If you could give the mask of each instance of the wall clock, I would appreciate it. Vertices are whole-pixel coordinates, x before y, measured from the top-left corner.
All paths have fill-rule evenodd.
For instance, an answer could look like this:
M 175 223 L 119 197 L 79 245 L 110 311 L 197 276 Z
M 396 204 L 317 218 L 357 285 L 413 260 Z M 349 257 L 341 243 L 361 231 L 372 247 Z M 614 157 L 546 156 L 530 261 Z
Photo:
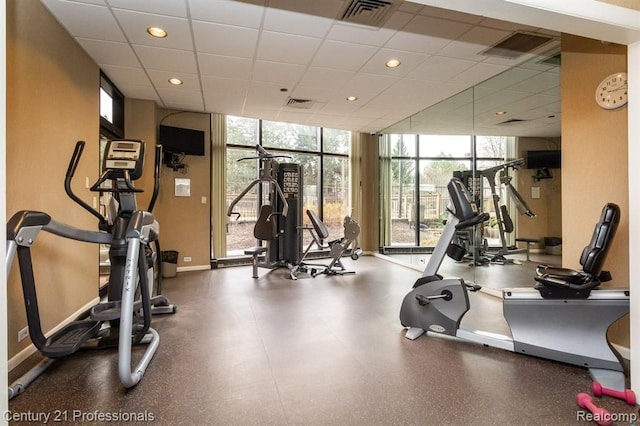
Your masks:
M 628 92 L 627 79 L 627 73 L 623 72 L 619 72 L 608 76 L 602 80 L 596 89 L 595 94 L 596 103 L 601 107 L 609 110 L 618 108 L 624 106 L 627 102 Z

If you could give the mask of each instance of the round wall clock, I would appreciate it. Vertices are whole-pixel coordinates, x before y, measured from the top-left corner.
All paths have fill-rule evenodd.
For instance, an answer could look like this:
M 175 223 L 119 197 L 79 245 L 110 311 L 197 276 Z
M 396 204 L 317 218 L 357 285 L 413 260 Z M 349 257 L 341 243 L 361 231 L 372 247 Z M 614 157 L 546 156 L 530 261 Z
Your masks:
M 611 110 L 624 106 L 627 102 L 627 88 L 627 73 L 623 72 L 619 72 L 608 76 L 602 80 L 600 84 L 597 87 L 595 93 L 595 100 L 600 107 Z

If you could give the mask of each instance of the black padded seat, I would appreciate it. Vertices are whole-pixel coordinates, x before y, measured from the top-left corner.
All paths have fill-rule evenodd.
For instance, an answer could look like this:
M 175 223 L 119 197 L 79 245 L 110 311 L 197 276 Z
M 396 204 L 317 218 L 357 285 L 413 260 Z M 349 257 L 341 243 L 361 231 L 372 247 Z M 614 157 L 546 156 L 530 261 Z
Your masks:
M 535 278 L 537 282 L 536 287 L 544 298 L 585 298 L 589 296 L 591 290 L 597 287 L 602 283 L 611 279 L 610 274 L 602 269 L 620 220 L 620 207 L 613 203 L 607 203 L 603 209 L 599 221 L 596 225 L 590 243 L 584 248 L 580 258 L 581 270 L 551 267 L 547 265 L 538 265 Z

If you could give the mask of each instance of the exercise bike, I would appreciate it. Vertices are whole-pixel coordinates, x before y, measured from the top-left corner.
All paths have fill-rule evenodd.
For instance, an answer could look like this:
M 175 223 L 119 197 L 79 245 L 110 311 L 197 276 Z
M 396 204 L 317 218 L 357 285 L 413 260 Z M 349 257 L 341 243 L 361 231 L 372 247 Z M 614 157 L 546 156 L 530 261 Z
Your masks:
M 175 313 L 175 307 L 162 295 L 152 296 L 155 266 L 160 264 L 159 249 L 159 225 L 151 213 L 158 194 L 161 147 L 156 148 L 154 192 L 147 212 L 137 209 L 136 193 L 143 191 L 133 186 L 133 181 L 142 176 L 145 148 L 144 142 L 133 140 L 107 142 L 103 163 L 104 172 L 92 187 L 91 191 L 112 193 L 110 208 L 114 216 L 104 216 L 93 209 L 71 191 L 71 181 L 81 157 L 85 142 L 79 141 L 76 145 L 65 177 L 65 191 L 73 200 L 99 220 L 99 231 L 84 230 L 55 221 L 47 213 L 36 211 L 19 211 L 7 223 L 7 277 L 17 254 L 30 337 L 34 345 L 46 358 L 9 386 L 9 399 L 20 393 L 52 364 L 53 360 L 68 356 L 83 348 L 118 347 L 118 373 L 122 384 L 128 388 L 136 385 L 144 374 L 159 345 L 159 335 L 150 325 L 154 309 L 164 313 Z M 109 245 L 110 271 L 107 300 L 94 306 L 86 318 L 73 321 L 50 336 L 45 336 L 41 326 L 32 260 L 31 249 L 43 231 L 61 237 L 88 243 Z M 132 370 L 132 345 L 148 345 Z M 150 247 L 153 241 L 156 245 L 155 251 Z
M 611 278 L 602 268 L 619 221 L 621 209 L 611 202 L 605 205 L 589 245 L 585 247 L 580 260 L 583 269 L 578 271 L 541 265 L 536 272 L 534 288 L 522 288 L 504 289 L 502 295 L 504 316 L 510 328 L 512 337 L 486 332 L 460 328 L 461 319 L 470 308 L 468 291 L 477 291 L 481 287 L 465 283 L 461 278 L 444 278 L 437 273 L 446 254 L 456 257 L 461 254 L 458 247 L 450 245 L 456 231 L 471 227 L 489 219 L 488 213 L 479 213 L 467 190 L 459 179 L 455 178 L 447 184 L 451 202 L 448 208 L 450 215 L 442 234 L 423 273 L 403 300 L 400 312 L 400 323 L 408 329 L 405 336 L 413 340 L 425 333 L 447 335 L 493 347 L 589 368 L 592 378 L 607 387 L 620 390 L 625 389 L 625 374 L 622 362 L 607 341 L 606 333 L 610 325 L 629 312 L 629 289 L 599 288 L 600 283 Z

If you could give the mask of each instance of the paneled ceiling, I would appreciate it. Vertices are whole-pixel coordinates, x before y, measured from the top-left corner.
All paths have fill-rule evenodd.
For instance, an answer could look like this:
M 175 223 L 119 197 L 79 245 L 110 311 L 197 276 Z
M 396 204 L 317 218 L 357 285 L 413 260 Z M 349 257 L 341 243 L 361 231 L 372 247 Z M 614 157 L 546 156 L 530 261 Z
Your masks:
M 559 53 L 559 34 L 552 31 L 397 0 L 76 0 L 40 0 L 127 97 L 153 100 L 161 107 L 180 110 L 220 113 L 372 133 L 378 132 L 475 85 L 474 110 L 484 112 L 482 132 L 527 136 L 559 136 L 560 94 L 558 65 L 539 63 L 538 57 L 547 58 Z M 548 42 L 514 59 L 483 54 L 486 49 L 517 33 L 551 36 Z M 547 121 L 544 126 L 493 126 L 512 118 L 527 122 L 557 115 L 558 121 Z M 160 39 L 149 36 L 146 29 L 153 26 L 165 29 L 169 36 Z M 399 68 L 388 68 L 384 63 L 391 58 L 401 60 Z M 455 126 L 456 114 L 441 114 L 438 120 L 449 120 Z M 176 77 L 184 82 L 178 86 L 171 85 L 167 80 Z M 497 110 L 504 110 L 513 115 L 495 116 Z M 348 101 L 347 96 L 355 96 L 358 100 Z M 351 15 L 343 19 L 346 10 Z

